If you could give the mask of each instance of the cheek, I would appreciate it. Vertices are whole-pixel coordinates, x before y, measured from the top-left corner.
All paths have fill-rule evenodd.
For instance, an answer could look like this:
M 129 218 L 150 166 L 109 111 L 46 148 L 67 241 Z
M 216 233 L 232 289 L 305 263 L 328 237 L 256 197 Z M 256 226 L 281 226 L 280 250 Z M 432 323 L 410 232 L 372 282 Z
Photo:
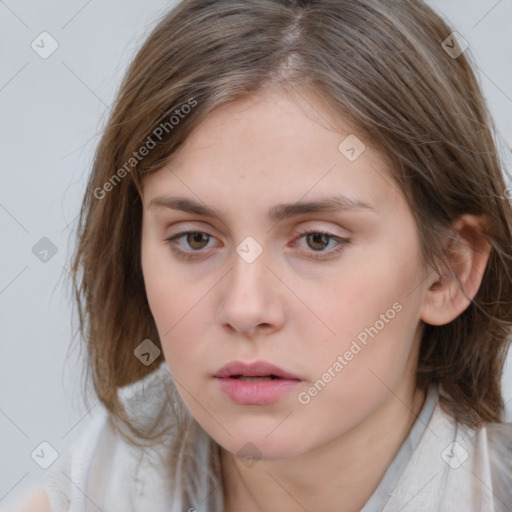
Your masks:
M 149 306 L 157 327 L 164 351 L 168 338 L 172 336 L 180 324 L 180 319 L 185 316 L 189 300 L 186 289 L 180 281 L 180 276 L 176 268 L 171 265 L 171 260 L 165 249 L 157 246 L 146 239 L 143 233 L 141 253 L 141 260 L 145 289 Z
M 348 270 L 336 276 L 328 283 L 323 283 L 322 290 L 318 290 L 315 296 L 308 295 L 318 314 L 336 335 L 350 340 L 361 334 L 362 342 L 364 340 L 366 329 L 375 326 L 379 332 L 390 332 L 403 319 L 405 310 L 412 311 L 408 305 L 412 304 L 415 283 L 420 281 L 421 277 L 414 252 L 387 250 L 381 247 L 372 253 L 355 258 L 353 265 L 347 265 Z
M 204 358 L 206 347 L 202 346 L 202 337 L 197 335 L 206 327 L 201 324 L 207 317 L 207 312 L 203 309 L 208 301 L 202 300 L 210 287 L 209 283 L 191 283 L 184 273 L 180 270 L 180 266 L 172 263 L 171 257 L 165 248 L 148 245 L 143 245 L 141 257 L 146 293 L 150 309 L 156 324 L 163 350 L 165 359 L 172 374 L 178 381 L 187 380 L 186 368 L 197 367 L 197 362 Z
M 339 384 L 329 385 L 334 392 L 338 392 L 352 404 L 354 395 L 357 400 L 385 388 L 379 377 L 391 386 L 397 383 L 406 371 L 412 360 L 419 319 L 420 304 L 417 294 L 411 293 L 421 280 L 421 273 L 416 245 L 410 242 L 400 244 L 381 244 L 372 251 L 354 258 L 350 273 L 340 275 L 323 288 L 323 292 L 310 297 L 324 323 L 334 332 L 323 337 L 321 342 L 310 353 L 310 360 L 317 373 L 314 377 L 319 378 L 330 369 L 336 374 L 335 381 Z M 338 371 L 331 369 L 341 355 L 343 361 L 337 365 Z M 404 236 L 404 240 L 415 240 L 412 234 L 410 238 Z M 328 374 L 323 380 L 330 379 Z
M 154 233 L 149 228 L 147 233 L 143 230 L 141 250 L 141 262 L 147 299 L 152 313 L 159 329 L 165 333 L 185 314 L 194 298 L 191 291 L 194 287 L 187 287 L 186 280 L 179 264 L 174 261 L 170 248 Z
M 173 280 L 173 276 L 170 267 L 165 265 L 160 251 L 153 245 L 146 241 L 143 235 L 143 240 L 141 252 L 141 262 L 144 280 L 145 290 L 150 308 L 156 323 L 160 330 L 163 319 L 170 313 L 176 311 L 175 309 L 177 300 L 171 290 L 174 290 L 169 286 Z M 169 318 L 169 328 L 171 324 L 172 318 Z
M 414 340 L 414 325 L 415 309 L 403 304 L 395 304 L 395 308 L 387 309 L 388 304 L 385 296 L 364 309 L 364 315 L 357 313 L 360 309 L 357 304 L 352 306 L 354 315 L 345 315 L 335 323 L 333 316 L 332 324 L 337 333 L 337 337 L 323 340 L 322 346 L 310 351 L 308 358 L 311 369 L 310 373 L 311 379 L 303 390 L 301 405 L 299 410 L 311 424 L 311 429 L 317 429 L 319 424 L 332 426 L 332 435 L 349 430 L 373 412 L 389 395 L 391 391 L 397 393 L 415 363 L 416 355 Z M 384 315 L 384 321 L 379 318 L 380 312 Z

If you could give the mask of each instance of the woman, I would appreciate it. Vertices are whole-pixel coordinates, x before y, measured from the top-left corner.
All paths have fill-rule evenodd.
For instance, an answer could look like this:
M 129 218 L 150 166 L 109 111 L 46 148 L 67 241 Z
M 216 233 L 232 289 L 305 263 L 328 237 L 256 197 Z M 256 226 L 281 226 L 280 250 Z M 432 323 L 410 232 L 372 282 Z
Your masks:
M 77 303 L 95 391 L 105 408 L 76 443 L 47 471 L 44 482 L 52 510 L 281 511 L 504 511 L 512 508 L 512 425 L 501 422 L 504 408 L 500 379 L 509 343 L 511 315 L 510 244 L 512 215 L 489 116 L 460 38 L 421 0 L 284 1 L 184 0 L 156 26 L 129 68 L 98 149 L 83 203 L 73 271 Z

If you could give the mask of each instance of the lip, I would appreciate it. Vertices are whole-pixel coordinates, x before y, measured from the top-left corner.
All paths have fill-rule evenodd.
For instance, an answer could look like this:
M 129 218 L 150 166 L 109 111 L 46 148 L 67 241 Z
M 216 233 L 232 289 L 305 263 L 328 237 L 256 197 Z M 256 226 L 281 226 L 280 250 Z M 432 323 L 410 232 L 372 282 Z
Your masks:
M 267 405 L 276 402 L 287 393 L 297 386 L 301 381 L 299 377 L 272 364 L 264 361 L 260 361 L 252 363 L 245 363 L 238 361 L 234 361 L 229 363 L 220 369 L 214 376 L 218 381 L 223 392 L 234 402 L 240 405 Z M 248 377 L 264 377 L 273 376 L 277 378 L 271 380 L 249 381 L 239 380 L 239 376 Z
M 292 380 L 302 380 L 298 376 L 286 371 L 271 363 L 263 361 L 257 361 L 253 363 L 246 363 L 239 361 L 233 361 L 222 367 L 215 375 L 215 377 L 223 378 L 240 375 L 250 377 L 266 376 L 273 375 L 280 378 Z

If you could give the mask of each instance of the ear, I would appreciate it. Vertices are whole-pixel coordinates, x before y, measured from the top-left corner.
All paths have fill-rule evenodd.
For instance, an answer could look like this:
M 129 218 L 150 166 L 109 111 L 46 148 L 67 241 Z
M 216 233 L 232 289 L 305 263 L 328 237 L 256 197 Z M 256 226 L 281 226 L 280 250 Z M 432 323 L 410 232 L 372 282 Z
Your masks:
M 452 236 L 445 246 L 445 255 L 440 266 L 441 275 L 437 271 L 428 284 L 429 286 L 426 292 L 420 318 L 426 323 L 432 325 L 444 325 L 458 317 L 470 304 L 480 287 L 490 253 L 490 245 L 484 235 L 485 217 L 464 214 L 455 221 L 452 226 Z

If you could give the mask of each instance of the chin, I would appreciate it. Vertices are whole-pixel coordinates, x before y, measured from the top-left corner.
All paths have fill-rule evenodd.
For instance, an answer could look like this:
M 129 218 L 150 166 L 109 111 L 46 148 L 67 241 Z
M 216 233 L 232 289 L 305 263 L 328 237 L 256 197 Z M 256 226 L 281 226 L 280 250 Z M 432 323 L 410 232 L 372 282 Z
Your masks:
M 259 460 L 275 460 L 286 459 L 300 455 L 305 452 L 305 447 L 300 444 L 300 440 L 295 439 L 288 436 L 276 436 L 272 439 L 260 433 L 252 435 L 237 436 L 234 432 L 235 438 L 216 440 L 221 445 L 223 449 L 229 452 L 239 458 L 247 460 L 248 465 Z

